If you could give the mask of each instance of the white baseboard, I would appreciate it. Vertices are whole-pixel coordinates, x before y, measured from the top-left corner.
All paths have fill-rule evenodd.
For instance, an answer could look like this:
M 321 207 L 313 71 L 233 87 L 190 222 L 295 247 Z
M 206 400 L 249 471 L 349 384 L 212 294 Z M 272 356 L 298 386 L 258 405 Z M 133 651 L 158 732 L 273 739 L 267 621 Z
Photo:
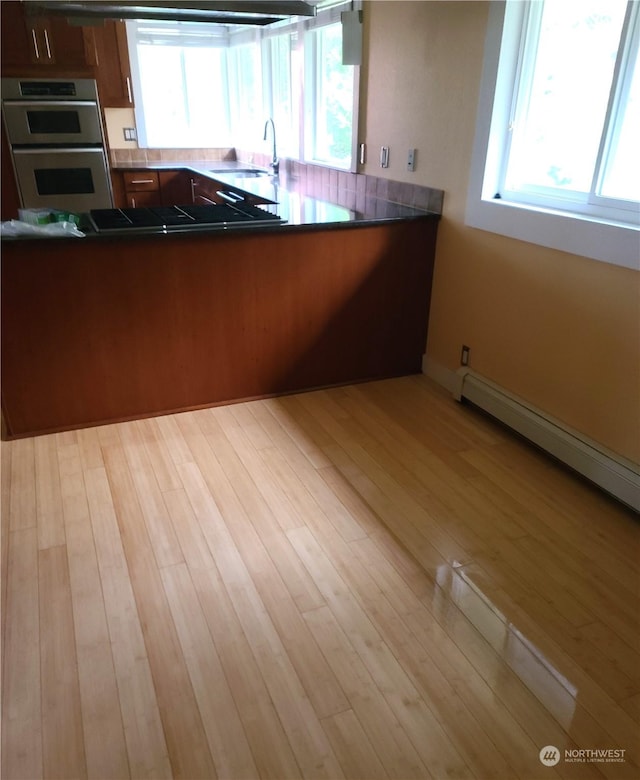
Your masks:
M 422 372 L 431 379 L 444 388 L 453 395 L 456 396 L 456 390 L 460 382 L 459 378 L 456 373 L 439 364 L 432 360 L 425 354 L 422 361 Z
M 540 447 L 636 511 L 640 512 L 640 466 L 611 451 L 504 389 L 466 367 L 454 372 L 439 365 L 425 356 L 423 360 L 423 372 L 436 382 L 447 389 L 458 401 L 466 399 Z

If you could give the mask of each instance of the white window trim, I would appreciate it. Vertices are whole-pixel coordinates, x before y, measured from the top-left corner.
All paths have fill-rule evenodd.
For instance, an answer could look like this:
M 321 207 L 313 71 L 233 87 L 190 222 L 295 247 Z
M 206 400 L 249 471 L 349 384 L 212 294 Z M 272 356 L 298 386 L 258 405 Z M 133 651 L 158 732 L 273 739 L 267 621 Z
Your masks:
M 501 140 L 491 133 L 495 99 L 509 90 L 511 85 L 500 83 L 498 67 L 503 36 L 506 4 L 503 0 L 490 2 L 489 18 L 485 42 L 485 54 L 482 74 L 465 218 L 465 225 L 547 247 L 640 271 L 640 228 L 604 219 L 567 213 L 546 208 L 528 206 L 493 197 L 497 191 L 498 164 Z M 485 175 L 485 171 L 495 171 L 495 179 Z M 505 113 L 509 108 L 503 100 Z M 504 30 L 504 35 L 508 35 L 510 30 Z M 502 121 L 503 128 L 509 123 Z
M 305 83 L 307 68 L 303 62 L 303 87 L 304 99 L 301 103 L 300 127 L 301 131 L 299 160 L 320 167 L 324 167 L 357 173 L 358 165 L 359 112 L 361 72 L 361 66 L 353 64 L 352 119 L 352 133 L 351 158 L 349 166 L 339 166 L 334 163 L 315 158 L 312 154 L 307 154 L 308 134 L 304 124 L 307 113 L 305 104 L 309 96 Z M 335 0 L 326 3 L 324 8 L 320 7 L 315 17 L 304 17 L 299 20 L 299 35 L 302 40 L 305 31 L 319 29 L 323 27 L 341 22 L 342 12 L 350 10 L 362 10 L 362 0 Z
M 314 156 L 311 149 L 311 136 L 313 131 L 309 129 L 310 122 L 315 124 L 315 120 L 311 119 L 312 113 L 312 105 L 316 97 L 315 87 L 309 89 L 308 78 L 318 65 L 315 46 L 305 49 L 305 59 L 309 58 L 308 62 L 304 62 L 302 76 L 304 99 L 302 108 L 303 112 L 300 120 L 301 134 L 300 161 L 322 167 L 352 172 L 356 172 L 358 161 L 357 156 L 358 142 L 359 118 L 360 66 L 353 64 L 352 81 L 352 118 L 351 151 L 349 165 L 340 165 L 335 161 L 328 161 Z M 331 8 L 321 17 L 322 21 L 312 20 L 304 20 L 300 25 L 306 30 L 319 30 L 328 25 L 340 23 L 340 9 L 344 9 L 344 3 L 336 7 Z

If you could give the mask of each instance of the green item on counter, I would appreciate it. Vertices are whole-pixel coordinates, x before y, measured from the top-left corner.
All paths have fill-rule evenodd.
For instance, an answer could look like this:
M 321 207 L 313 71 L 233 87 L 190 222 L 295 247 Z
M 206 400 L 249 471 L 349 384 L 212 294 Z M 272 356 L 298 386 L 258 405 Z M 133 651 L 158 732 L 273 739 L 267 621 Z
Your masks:
M 59 210 L 52 210 L 51 215 L 51 222 L 70 222 L 75 224 L 79 223 L 80 219 L 79 215 L 75 214 L 71 212 Z
M 34 225 L 41 225 L 50 223 L 51 219 L 51 209 L 19 209 L 18 214 L 20 221 Z
M 18 213 L 20 221 L 35 225 L 44 225 L 52 223 L 67 222 L 75 224 L 79 224 L 80 220 L 80 216 L 74 213 L 63 210 L 46 208 L 37 209 L 20 209 Z

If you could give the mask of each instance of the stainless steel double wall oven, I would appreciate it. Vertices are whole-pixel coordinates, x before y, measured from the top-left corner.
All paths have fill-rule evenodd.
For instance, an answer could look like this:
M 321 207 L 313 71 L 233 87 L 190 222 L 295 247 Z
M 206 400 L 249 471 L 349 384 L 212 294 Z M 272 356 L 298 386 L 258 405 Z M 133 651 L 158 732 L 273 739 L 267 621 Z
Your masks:
M 22 205 L 26 208 L 48 207 L 80 212 L 101 208 L 110 208 L 113 203 L 96 82 L 90 79 L 74 79 L 2 78 L 2 110 Z

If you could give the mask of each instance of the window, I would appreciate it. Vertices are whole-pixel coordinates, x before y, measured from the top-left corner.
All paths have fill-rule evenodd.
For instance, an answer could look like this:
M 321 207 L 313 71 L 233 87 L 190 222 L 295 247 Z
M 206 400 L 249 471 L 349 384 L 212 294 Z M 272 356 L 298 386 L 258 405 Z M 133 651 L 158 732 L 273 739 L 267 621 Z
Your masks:
M 245 149 L 261 149 L 265 119 L 273 117 L 277 130 L 277 154 L 347 169 L 354 165 L 357 133 L 357 104 L 359 67 L 342 64 L 342 35 L 340 13 L 345 4 L 326 0 L 318 4 L 318 16 L 309 19 L 289 20 L 261 29 L 192 23 L 134 21 L 127 24 L 140 146 L 156 147 L 197 147 L 234 146 Z
M 548 1 L 529 4 L 523 28 L 524 47 L 514 95 L 504 179 L 500 194 L 537 203 L 555 198 L 566 207 L 581 211 L 586 203 L 604 207 L 590 211 L 606 215 L 607 197 L 620 202 L 608 204 L 615 208 L 633 208 L 632 201 L 640 201 L 640 158 L 630 141 L 631 137 L 640 138 L 640 79 L 633 74 L 637 71 L 637 43 L 631 47 L 632 25 L 628 23 L 624 30 L 630 41 L 623 41 L 618 54 L 627 8 L 627 0 L 583 0 L 579 3 Z M 615 93 L 626 96 L 624 100 L 609 100 Z M 624 57 L 625 43 L 634 50 Z
M 140 145 L 151 147 L 202 147 L 231 145 L 226 49 L 226 40 L 213 26 L 181 22 L 128 22 L 128 37 L 135 42 L 132 70 L 133 81 L 136 98 L 136 118 Z
M 305 159 L 327 163 L 343 168 L 350 168 L 352 153 L 352 134 L 354 84 L 351 67 L 342 65 L 342 26 L 338 23 L 318 28 L 309 33 L 309 44 L 306 49 L 307 59 L 306 75 L 309 87 L 306 91 L 307 104 L 305 114 L 306 120 L 306 138 Z
M 486 45 L 485 64 L 467 212 L 467 224 L 614 263 L 635 267 L 639 264 L 640 154 L 636 140 L 640 135 L 640 78 L 638 74 L 639 4 L 623 0 L 540 0 L 492 4 Z
M 299 131 L 300 115 L 299 98 L 300 48 L 298 44 L 298 36 L 295 30 L 263 38 L 262 59 L 264 115 L 273 118 L 277 130 L 278 154 L 295 159 L 300 157 L 300 135 Z
M 227 59 L 229 63 L 229 86 L 230 100 L 229 111 L 231 119 L 232 135 L 232 145 L 244 148 L 251 145 L 259 135 L 259 129 L 264 121 L 264 112 L 262 100 L 262 77 L 260 47 L 257 42 L 230 46 L 226 51 Z

